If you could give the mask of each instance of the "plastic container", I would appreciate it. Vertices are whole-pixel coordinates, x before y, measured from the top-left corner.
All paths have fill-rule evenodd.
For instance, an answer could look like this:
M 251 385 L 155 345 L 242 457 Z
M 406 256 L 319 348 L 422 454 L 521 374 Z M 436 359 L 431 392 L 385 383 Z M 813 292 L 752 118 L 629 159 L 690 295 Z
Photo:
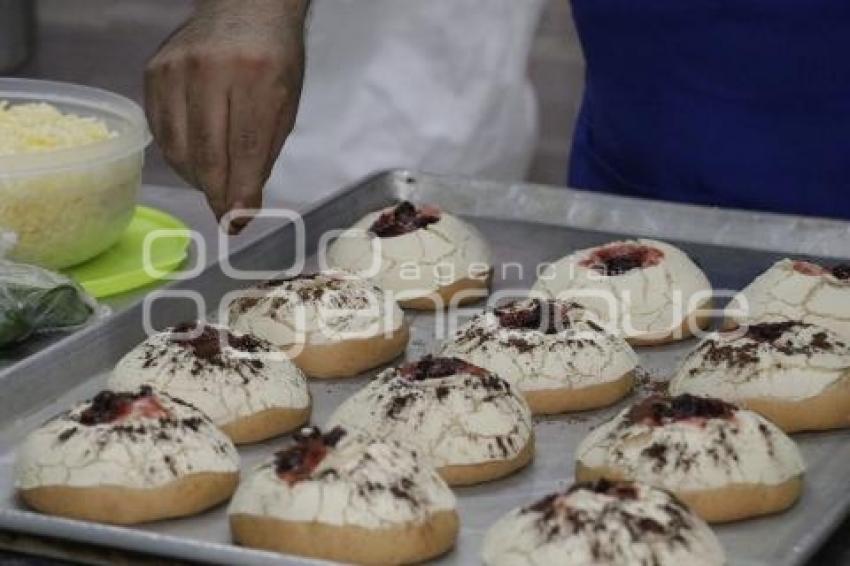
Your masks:
M 141 107 L 128 99 L 103 90 L 71 84 L 36 80 L 0 78 L 0 101 L 8 101 L 11 105 L 30 102 L 47 102 L 63 112 L 98 118 L 116 135 L 109 139 L 73 148 L 0 157 L 0 233 L 13 234 L 16 242 L 9 253 L 10 259 L 57 269 L 80 263 L 106 250 L 118 240 L 132 218 L 140 185 L 145 148 L 151 139 Z

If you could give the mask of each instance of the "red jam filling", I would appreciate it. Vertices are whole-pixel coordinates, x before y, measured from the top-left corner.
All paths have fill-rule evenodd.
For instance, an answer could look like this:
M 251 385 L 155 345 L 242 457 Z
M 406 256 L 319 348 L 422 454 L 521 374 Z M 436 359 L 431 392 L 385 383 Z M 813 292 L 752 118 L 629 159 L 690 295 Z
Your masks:
M 578 306 L 573 303 L 562 303 L 549 299 L 536 299 L 515 301 L 494 309 L 494 313 L 498 320 L 501 327 L 511 329 L 517 329 L 538 330 L 547 334 L 554 334 L 570 328 L 569 310 Z
M 81 413 L 79 420 L 82 425 L 91 426 L 101 424 L 111 424 L 118 423 L 132 417 L 137 417 L 153 419 L 165 418 L 169 416 L 168 411 L 162 406 L 150 387 L 144 386 L 134 393 L 128 392 L 115 392 L 108 390 L 100 392 L 91 402 L 90 406 Z
M 799 273 L 810 276 L 820 276 L 826 274 L 827 270 L 819 265 L 809 262 L 800 260 L 798 261 L 794 261 L 793 265 L 793 269 Z
M 799 273 L 810 276 L 821 276 L 829 274 L 840 280 L 846 280 L 850 279 L 850 264 L 846 263 L 836 265 L 831 268 L 827 268 L 811 262 L 801 260 L 793 261 L 793 269 Z
M 336 427 L 324 435 L 318 427 L 310 427 L 303 430 L 293 436 L 296 444 L 275 454 L 274 462 L 275 470 L 279 478 L 291 485 L 308 478 L 346 433 L 344 429 Z
M 641 269 L 658 265 L 664 257 L 664 253 L 660 250 L 649 246 L 626 243 L 624 244 L 612 244 L 598 248 L 592 252 L 590 256 L 580 262 L 581 266 L 589 268 L 607 276 L 616 276 L 624 274 L 634 269 Z
M 653 426 L 662 426 L 672 422 L 691 421 L 696 424 L 700 424 L 709 419 L 729 419 L 733 417 L 736 407 L 718 399 L 699 397 L 687 394 L 673 397 L 652 396 L 632 406 L 626 415 L 626 419 L 632 423 Z
M 382 238 L 387 238 L 399 236 L 418 230 L 439 221 L 440 217 L 440 210 L 434 206 L 426 205 L 418 207 L 407 201 L 403 201 L 391 209 L 383 212 L 374 222 L 370 228 L 371 232 Z
M 418 361 L 401 366 L 399 369 L 400 374 L 405 378 L 412 381 L 417 381 L 447 377 L 453 375 L 460 373 L 465 373 L 481 377 L 486 377 L 490 375 L 488 371 L 458 358 L 450 357 L 436 357 L 428 355 Z

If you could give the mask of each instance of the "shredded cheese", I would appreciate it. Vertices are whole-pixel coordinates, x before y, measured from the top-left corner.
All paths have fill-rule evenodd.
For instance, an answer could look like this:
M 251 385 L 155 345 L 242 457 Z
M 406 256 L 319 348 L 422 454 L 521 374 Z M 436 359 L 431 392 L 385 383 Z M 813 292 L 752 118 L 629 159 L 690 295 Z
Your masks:
M 89 117 L 83 117 L 73 114 L 64 114 L 54 106 L 46 103 L 30 103 L 11 105 L 6 101 L 0 101 L 0 156 L 49 151 L 81 146 L 104 140 L 115 136 L 100 119 Z

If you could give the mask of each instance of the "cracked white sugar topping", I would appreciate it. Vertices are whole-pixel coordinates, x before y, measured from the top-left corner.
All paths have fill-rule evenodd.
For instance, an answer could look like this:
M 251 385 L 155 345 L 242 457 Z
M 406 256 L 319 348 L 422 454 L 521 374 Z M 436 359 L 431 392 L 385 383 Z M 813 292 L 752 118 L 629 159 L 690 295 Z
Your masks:
M 486 566 L 549 566 L 559 564 L 578 564 L 590 566 L 621 564 L 664 566 L 719 566 L 725 563 L 724 550 L 708 525 L 668 492 L 644 484 L 628 482 L 601 482 L 576 484 L 568 489 L 547 496 L 530 505 L 513 510 L 491 527 L 485 537 L 482 550 L 482 560 Z
M 736 331 L 713 333 L 703 340 L 685 360 L 670 383 L 670 394 L 690 393 L 696 395 L 711 396 L 730 401 L 753 399 L 776 399 L 788 401 L 802 400 L 820 394 L 827 388 L 850 377 L 850 347 L 838 334 L 819 326 L 793 321 L 754 324 Z
M 604 329 L 593 315 L 576 303 L 544 299 L 528 299 L 513 302 L 476 316 L 459 330 L 439 351 L 439 355 L 459 358 L 486 369 L 507 380 L 522 391 L 534 391 L 565 388 L 577 389 L 614 381 L 635 369 L 638 359 L 632 348 L 620 337 Z
M 624 410 L 613 419 L 592 430 L 575 451 L 578 462 L 592 468 L 602 468 L 619 473 L 625 478 L 663 487 L 675 491 L 686 491 L 719 488 L 734 484 L 756 484 L 777 485 L 801 475 L 805 469 L 802 457 L 794 441 L 768 420 L 753 412 L 735 407 L 720 400 L 682 395 L 675 397 L 651 397 Z
M 239 487 L 229 507 L 229 515 L 243 514 L 301 522 L 314 522 L 342 526 L 350 525 L 370 529 L 393 528 L 409 524 L 422 524 L 439 511 L 455 511 L 456 501 L 454 494 L 431 466 L 415 451 L 398 442 L 376 440 L 336 428 L 324 434 L 314 428 L 308 428 L 297 434 L 294 445 L 277 453 L 272 460 L 261 465 L 248 476 Z
M 234 473 L 239 470 L 239 456 L 232 442 L 200 411 L 186 402 L 144 386 L 133 392 L 103 391 L 94 398 L 51 420 L 30 434 L 18 448 L 16 467 L 16 486 L 21 489 L 51 486 L 90 487 L 117 486 L 132 488 L 152 488 L 161 487 L 191 474 L 205 472 Z
M 434 358 L 427 356 L 420 361 L 384 371 L 365 387 L 338 407 L 329 420 L 329 425 L 362 431 L 377 438 L 393 439 L 414 444 L 432 459 L 434 466 L 465 465 L 514 459 L 529 442 L 533 434 L 531 416 L 527 403 L 506 381 L 487 371 L 454 358 Z
M 654 335 L 663 336 L 679 326 L 684 319 L 711 299 L 711 286 L 705 275 L 684 252 L 669 244 L 654 240 L 641 239 L 614 242 L 597 247 L 577 251 L 548 266 L 540 275 L 532 290 L 551 297 L 577 302 L 598 316 L 604 322 L 611 322 L 628 337 L 639 336 L 650 340 Z
M 269 409 L 304 409 L 310 404 L 310 398 L 304 374 L 274 346 L 267 342 L 249 335 L 234 335 L 224 327 L 210 324 L 190 323 L 153 335 L 122 358 L 108 379 L 108 387 L 115 390 L 133 390 L 145 383 L 191 403 L 210 417 L 216 425 L 222 426 Z
M 736 295 L 725 310 L 727 320 L 740 324 L 750 321 L 796 320 L 829 328 L 840 334 L 846 339 L 850 339 L 850 266 L 840 265 L 829 269 L 808 262 L 783 259 L 775 264 Z
M 255 335 L 283 348 L 304 344 L 327 344 L 354 339 L 368 339 L 398 330 L 403 324 L 403 313 L 395 301 L 375 285 L 349 273 L 338 271 L 328 271 L 284 280 L 271 280 L 253 289 L 244 290 L 244 295 L 233 300 L 229 307 L 229 324 L 236 331 Z
M 455 216 L 428 206 L 417 208 L 406 201 L 396 207 L 368 214 L 343 233 L 328 249 L 329 265 L 367 276 L 388 292 L 393 292 L 397 300 L 407 300 L 428 295 L 443 287 L 466 278 L 481 279 L 492 269 L 491 253 L 488 244 L 477 230 Z

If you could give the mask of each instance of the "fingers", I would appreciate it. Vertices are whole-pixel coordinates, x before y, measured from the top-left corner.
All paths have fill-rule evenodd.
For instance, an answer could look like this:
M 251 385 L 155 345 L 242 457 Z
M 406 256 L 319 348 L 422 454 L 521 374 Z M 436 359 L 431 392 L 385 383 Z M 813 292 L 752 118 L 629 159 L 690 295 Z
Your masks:
M 246 3 L 221 4 L 201 3 L 197 13 L 166 41 L 146 69 L 145 98 L 150 127 L 169 164 L 187 181 L 204 190 L 214 214 L 220 219 L 232 208 L 261 208 L 262 190 L 281 148 L 293 125 L 302 83 L 304 57 L 302 32 L 304 13 L 297 5 L 270 2 L 263 10 L 246 8 Z M 250 219 L 243 219 L 238 228 Z
M 262 56 L 245 54 L 240 68 L 244 79 L 239 86 L 231 90 L 230 103 L 229 146 L 230 168 L 228 182 L 228 208 L 232 210 L 242 208 L 260 208 L 262 204 L 262 191 L 285 140 L 292 130 L 300 93 L 290 91 L 294 84 L 300 92 L 300 80 L 294 81 L 288 76 L 291 72 L 284 57 L 275 57 L 273 52 Z M 235 232 L 240 230 L 251 218 L 242 218 L 235 221 L 231 231 Z
M 287 96 L 283 102 L 283 108 L 281 112 L 277 117 L 277 124 L 273 138 L 271 151 L 265 169 L 265 177 L 268 178 L 275 163 L 289 135 L 293 130 L 295 123 L 298 107 L 298 101 L 300 94 L 299 92 L 294 98 Z
M 184 50 L 177 54 L 167 54 L 155 57 L 146 69 L 145 92 L 147 113 L 153 134 L 160 146 L 167 162 L 188 182 L 204 190 L 215 216 L 219 219 L 227 210 L 228 144 L 228 93 L 230 86 L 228 78 L 216 69 L 216 62 L 207 54 L 190 53 Z
M 276 155 L 272 156 L 277 125 L 279 121 L 281 110 L 280 98 L 269 92 L 269 88 L 261 83 L 248 83 L 231 91 L 229 123 L 229 142 L 228 146 L 230 167 L 227 190 L 227 206 L 229 210 L 248 208 L 260 208 L 262 204 L 262 190 L 268 176 L 268 161 L 273 161 Z M 233 230 L 238 230 L 248 222 L 249 218 L 235 218 Z
M 186 94 L 184 74 L 177 63 L 159 60 L 155 58 L 147 67 L 145 75 L 145 104 L 149 123 L 154 137 L 160 146 L 164 157 L 183 179 L 192 184 L 196 183 L 189 163 L 187 125 Z
M 236 208 L 260 208 L 262 204 L 262 189 L 285 139 L 291 129 L 293 113 L 283 81 L 271 79 L 276 74 L 268 59 L 246 60 L 235 66 L 232 61 L 221 61 L 213 54 L 183 53 L 174 65 L 158 60 L 152 62 L 146 75 L 145 93 L 147 110 L 151 127 L 167 161 L 184 179 L 204 190 L 215 215 L 219 219 L 229 210 Z M 239 229 L 250 219 L 245 219 L 233 228 Z
M 228 146 L 229 83 L 224 80 L 220 73 L 216 73 L 209 61 L 197 61 L 189 63 L 187 94 L 188 158 L 193 177 L 204 192 L 215 215 L 219 219 L 227 212 L 227 186 L 229 165 Z

